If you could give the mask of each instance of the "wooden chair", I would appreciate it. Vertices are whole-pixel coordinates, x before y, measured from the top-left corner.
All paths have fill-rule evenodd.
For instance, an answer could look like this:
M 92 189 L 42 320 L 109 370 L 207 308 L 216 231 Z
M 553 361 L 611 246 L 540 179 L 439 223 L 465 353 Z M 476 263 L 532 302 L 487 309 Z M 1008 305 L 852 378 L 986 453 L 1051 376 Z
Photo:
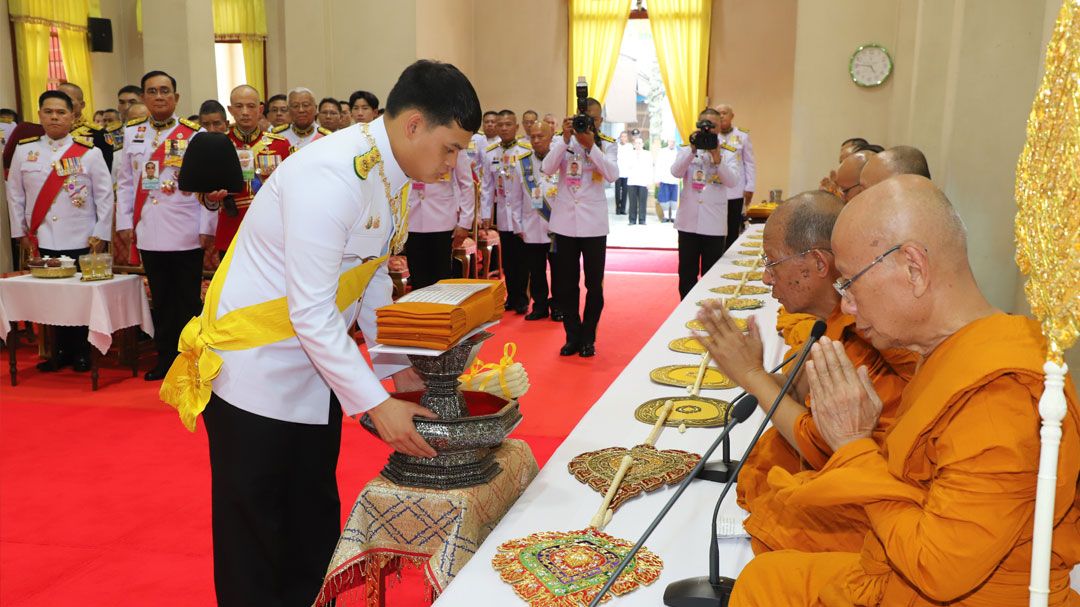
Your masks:
M 387 263 L 388 272 L 394 285 L 392 298 L 396 299 L 404 295 L 406 291 L 406 286 L 409 276 L 409 271 L 405 255 L 391 256 Z
M 502 278 L 502 261 L 500 240 L 498 232 L 494 230 L 481 230 L 477 244 L 479 250 L 482 251 L 482 270 L 481 277 L 487 279 Z
M 463 242 L 453 248 L 452 259 L 460 264 L 461 270 L 461 278 L 476 278 L 479 274 L 479 266 L 478 247 L 476 241 L 470 238 L 466 238 Z

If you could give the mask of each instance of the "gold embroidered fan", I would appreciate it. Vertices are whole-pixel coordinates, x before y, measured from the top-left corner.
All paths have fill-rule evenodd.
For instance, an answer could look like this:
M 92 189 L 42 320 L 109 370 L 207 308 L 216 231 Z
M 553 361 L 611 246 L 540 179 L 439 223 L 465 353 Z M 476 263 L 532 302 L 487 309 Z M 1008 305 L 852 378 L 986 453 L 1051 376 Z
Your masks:
M 726 279 L 739 281 L 743 280 L 745 275 L 746 280 L 750 280 L 761 281 L 764 273 L 760 271 L 750 271 L 743 273 L 738 272 L 722 274 L 722 278 Z
M 764 304 L 763 300 L 751 298 L 736 297 L 730 298 L 711 298 L 698 301 L 697 305 L 702 306 L 708 303 L 721 303 L 727 310 L 749 310 L 761 308 Z
M 704 326 L 698 319 L 694 319 L 687 322 L 684 326 L 688 329 L 696 331 L 706 331 Z M 748 331 L 748 323 L 747 319 L 741 318 L 733 318 L 736 325 L 741 331 Z
M 699 374 L 699 365 L 668 365 L 653 370 L 650 374 L 650 379 L 659 384 L 683 387 L 690 387 L 694 386 Z M 717 369 L 709 367 L 704 370 L 704 378 L 700 387 L 704 389 L 726 389 L 735 387 L 734 383 Z
M 683 480 L 701 459 L 699 455 L 679 450 L 658 450 L 650 445 L 639 445 L 629 450 L 621 447 L 612 447 L 580 454 L 571 460 L 567 468 L 575 478 L 601 493 L 606 492 L 620 467 L 623 457 L 630 454 L 632 463 L 610 503 L 609 508 L 614 512 L 625 502 L 642 493 L 653 491 L 663 486 L 677 483 Z M 661 399 L 660 406 L 664 406 L 665 399 Z
M 720 427 L 726 424 L 730 414 L 730 404 L 722 400 L 698 396 L 687 396 L 689 397 L 671 399 L 673 403 L 673 408 L 665 420 L 665 427 Z M 659 411 L 668 399 L 651 399 L 635 409 L 635 419 L 646 424 L 655 424 L 659 417 Z
M 724 285 L 711 288 L 710 291 L 714 293 L 726 295 L 734 295 L 738 289 L 740 295 L 762 295 L 771 293 L 771 289 L 766 286 L 743 285 L 740 291 L 737 285 Z

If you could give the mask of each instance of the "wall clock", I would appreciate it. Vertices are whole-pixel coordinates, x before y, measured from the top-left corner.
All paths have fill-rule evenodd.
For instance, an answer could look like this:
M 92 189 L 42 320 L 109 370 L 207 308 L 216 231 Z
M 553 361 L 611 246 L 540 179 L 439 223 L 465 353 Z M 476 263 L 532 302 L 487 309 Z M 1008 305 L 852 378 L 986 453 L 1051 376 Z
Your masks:
M 859 47 L 853 54 L 849 63 L 849 72 L 854 83 L 863 87 L 875 87 L 884 83 L 890 77 L 893 67 L 893 62 L 887 50 L 882 46 L 875 44 L 868 44 Z

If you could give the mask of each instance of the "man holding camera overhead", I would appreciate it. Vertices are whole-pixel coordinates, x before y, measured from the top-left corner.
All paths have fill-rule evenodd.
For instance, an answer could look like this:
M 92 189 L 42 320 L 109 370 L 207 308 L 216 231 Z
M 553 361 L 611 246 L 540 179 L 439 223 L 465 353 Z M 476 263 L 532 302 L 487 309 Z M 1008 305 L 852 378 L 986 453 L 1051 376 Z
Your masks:
M 608 212 L 605 185 L 618 179 L 617 145 L 614 139 L 601 134 L 602 108 L 599 101 L 589 97 L 584 79 L 579 79 L 577 86 L 578 114 L 564 119 L 561 133 L 556 138 L 542 164 L 542 171 L 549 175 L 558 174 L 559 189 L 551 206 L 550 228 L 554 236 L 555 268 L 553 288 L 558 308 L 562 311 L 566 342 L 559 352 L 562 357 L 578 354 L 582 357 L 594 357 L 596 332 L 603 305 L 603 286 L 608 228 Z M 581 264 L 584 268 L 587 293 L 583 315 L 579 314 Z
M 699 276 L 704 275 L 722 255 L 726 248 L 728 231 L 728 191 L 736 182 L 738 172 L 736 149 L 726 143 L 720 143 L 716 131 L 720 116 L 716 110 L 708 108 L 699 115 L 696 131 L 689 137 L 690 145 L 680 147 L 671 168 L 672 175 L 683 180 L 675 226 L 678 232 L 679 270 L 679 286 L 680 298 L 684 298 L 697 283 Z

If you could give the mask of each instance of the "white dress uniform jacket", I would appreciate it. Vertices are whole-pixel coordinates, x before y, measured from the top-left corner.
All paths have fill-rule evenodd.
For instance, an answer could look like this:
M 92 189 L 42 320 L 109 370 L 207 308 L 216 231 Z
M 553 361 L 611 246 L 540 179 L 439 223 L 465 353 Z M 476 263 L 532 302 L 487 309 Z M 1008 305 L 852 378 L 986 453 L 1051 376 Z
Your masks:
M 737 153 L 721 148 L 721 164 L 713 163 L 711 155 L 705 151 L 694 152 L 690 146 L 679 147 L 675 161 L 671 168 L 672 175 L 683 179 L 675 225 L 676 230 L 710 236 L 725 236 L 727 232 L 727 211 L 730 188 L 728 184 L 735 182 L 738 174 Z
M 90 147 L 79 159 L 77 171 L 73 174 L 62 178 L 65 182 L 54 199 L 36 234 L 39 248 L 57 250 L 85 249 L 91 236 L 107 241 L 111 239 L 113 211 L 112 178 L 99 149 Z M 49 177 L 54 171 L 54 166 L 72 145 L 84 145 L 73 141 L 69 134 L 55 141 L 44 135 L 36 140 L 18 145 L 13 158 L 7 183 L 11 237 L 20 238 L 27 235 L 38 194 Z
M 216 231 L 218 212 L 206 210 L 193 193 L 185 193 L 177 187 L 170 192 L 163 189 L 150 191 L 142 208 L 139 226 L 133 226 L 136 194 L 145 165 L 156 149 L 155 138 L 159 144 L 168 138 L 180 123 L 174 114 L 171 125 L 159 132 L 148 119 L 124 128 L 124 145 L 114 164 L 120 164 L 117 180 L 116 230 L 123 230 L 135 228 L 138 249 L 153 251 L 186 251 L 200 248 L 199 235 L 214 235 Z M 162 183 L 167 181 L 178 182 L 179 167 L 166 167 L 163 162 L 158 174 Z
M 457 165 L 433 184 L 413 181 L 408 198 L 409 216 L 409 231 L 415 233 L 427 233 L 452 231 L 456 226 L 471 230 L 473 221 L 475 204 L 473 179 L 470 158 L 464 151 L 457 155 Z
M 391 303 L 392 285 L 385 264 L 376 272 L 361 300 L 340 313 L 335 304 L 339 276 L 368 258 L 386 254 L 394 228 L 393 216 L 378 166 L 363 180 L 355 172 L 353 160 L 371 149 L 359 123 L 312 143 L 303 153 L 288 157 L 273 173 L 257 194 L 236 237 L 231 264 L 219 301 L 218 317 L 240 307 L 285 297 L 296 336 L 273 344 L 239 351 L 218 351 L 224 362 L 220 375 L 213 382 L 214 392 L 233 405 L 257 415 L 296 423 L 327 424 L 330 392 L 335 392 L 345 413 L 352 416 L 370 409 L 389 398 L 380 380 L 410 365 L 403 356 L 373 356 L 374 370 L 368 365 L 346 330 L 358 319 L 367 343 L 376 343 L 375 309 Z M 392 195 L 397 197 L 408 180 L 392 154 L 382 117 L 366 125 L 379 150 Z
M 509 148 L 504 148 L 501 143 L 493 144 L 486 149 L 483 158 L 483 178 L 481 184 L 481 217 L 496 219 L 498 230 L 508 232 L 521 233 L 523 208 L 530 204 L 527 199 L 520 159 L 526 155 L 532 155 L 531 145 L 522 140 L 515 140 Z M 498 217 L 493 217 L 493 206 Z
M 618 178 L 618 145 L 611 137 L 601 136 L 603 146 L 595 145 L 587 152 L 572 135 L 568 145 L 559 134 L 553 141 L 549 154 L 545 157 L 542 167 L 544 173 L 558 176 L 559 188 L 553 204 L 550 228 L 553 233 L 570 237 L 589 237 L 604 236 L 608 234 L 608 205 L 604 187 Z
M 284 128 L 275 129 L 273 132 L 286 138 L 289 142 L 291 148 L 295 151 L 300 149 L 312 142 L 330 134 L 332 132 L 320 126 L 316 123 L 313 123 L 312 130 L 308 133 L 301 135 L 291 125 L 284 125 Z
M 545 244 L 550 243 L 550 230 L 549 221 L 542 215 L 543 206 L 546 201 L 549 210 L 557 192 L 557 177 L 544 174 L 541 168 L 541 160 L 534 154 L 532 158 L 531 167 L 538 190 L 530 192 L 526 189 L 527 196 L 525 199 L 526 205 L 523 210 L 522 233 L 522 238 L 525 243 L 532 244 Z
M 736 149 L 735 153 L 737 172 L 735 180 L 728 185 L 727 192 L 727 199 L 743 198 L 746 191 L 755 191 L 756 175 L 756 162 L 749 134 L 734 126 L 732 130 L 726 135 L 717 133 L 720 142 Z

